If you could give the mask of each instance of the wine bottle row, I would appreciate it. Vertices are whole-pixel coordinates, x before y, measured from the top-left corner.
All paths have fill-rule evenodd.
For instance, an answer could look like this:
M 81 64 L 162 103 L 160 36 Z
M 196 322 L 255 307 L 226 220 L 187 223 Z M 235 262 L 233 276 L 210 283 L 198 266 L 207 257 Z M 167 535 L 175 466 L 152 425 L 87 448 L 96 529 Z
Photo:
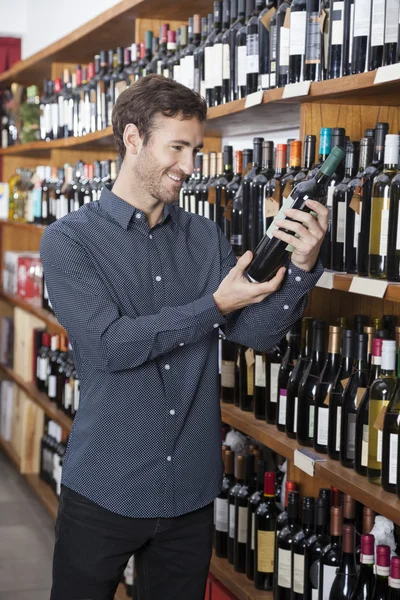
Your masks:
M 295 482 L 286 480 L 283 512 L 277 506 L 275 472 L 266 472 L 264 461 L 253 454 L 235 454 L 226 444 L 223 448 L 223 459 L 225 470 L 222 489 L 215 503 L 215 532 L 214 541 L 216 556 L 227 559 L 237 572 L 246 574 L 247 578 L 253 581 L 256 589 L 274 592 L 274 600 L 337 600 L 341 598 L 371 600 L 398 598 L 400 557 L 393 557 L 390 563 L 391 553 L 388 545 L 377 544 L 375 553 L 374 523 L 375 513 L 370 509 L 357 504 L 351 496 L 341 494 L 336 488 L 320 489 L 318 498 L 304 496 L 300 504 L 300 495 Z M 390 584 L 388 580 L 390 564 L 392 569 Z M 394 528 L 387 522 L 389 531 Z
M 400 350 L 400 328 L 395 326 L 395 319 L 389 314 L 368 324 L 365 315 L 355 315 L 353 329 L 348 329 L 346 319 L 340 318 L 339 325 L 329 326 L 329 337 L 326 341 L 326 325 L 324 321 L 305 318 L 294 325 L 286 338 L 265 354 L 230 342 L 221 334 L 220 347 L 221 399 L 225 403 L 233 403 L 245 411 L 253 411 L 255 418 L 277 426 L 278 430 L 295 439 L 303 446 L 312 446 L 317 451 L 368 478 L 371 483 L 381 485 L 386 491 L 400 494 L 399 471 L 400 358 L 395 359 Z
M 61 478 L 63 459 L 66 451 L 67 439 L 60 426 L 49 418 L 45 416 L 45 426 L 43 435 L 41 440 L 40 453 L 40 467 L 39 474 L 42 480 L 51 486 L 58 498 L 60 496 L 61 486 Z

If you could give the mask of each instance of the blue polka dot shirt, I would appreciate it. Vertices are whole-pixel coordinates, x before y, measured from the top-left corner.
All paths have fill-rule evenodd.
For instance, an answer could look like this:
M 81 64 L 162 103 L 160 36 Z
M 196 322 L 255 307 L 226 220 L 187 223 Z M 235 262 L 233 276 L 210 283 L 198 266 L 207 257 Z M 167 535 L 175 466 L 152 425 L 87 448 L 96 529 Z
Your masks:
M 46 228 L 41 241 L 41 254 L 49 295 L 55 314 L 68 333 L 81 386 L 80 405 L 74 420 L 63 465 L 62 483 L 110 511 L 135 518 L 165 518 L 178 516 L 206 506 L 219 494 L 222 479 L 220 399 L 218 368 L 218 332 L 220 327 L 228 339 L 264 352 L 278 342 L 301 315 L 305 305 L 307 292 L 315 285 L 323 270 L 319 263 L 310 274 L 291 265 L 281 289 L 264 301 L 223 317 L 214 302 L 213 293 L 236 262 L 231 246 L 215 223 L 203 217 L 188 213 L 177 206 L 165 205 L 161 222 L 150 230 L 143 213 L 104 188 L 100 200 L 86 205 Z

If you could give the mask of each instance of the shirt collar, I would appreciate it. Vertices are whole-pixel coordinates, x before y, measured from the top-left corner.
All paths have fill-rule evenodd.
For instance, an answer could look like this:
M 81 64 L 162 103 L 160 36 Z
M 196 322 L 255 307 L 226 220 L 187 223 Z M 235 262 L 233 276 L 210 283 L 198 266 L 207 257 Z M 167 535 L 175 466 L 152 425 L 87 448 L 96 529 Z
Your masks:
M 138 209 L 119 197 L 111 191 L 111 186 L 105 185 L 102 190 L 99 202 L 100 202 L 100 207 L 108 213 L 122 228 L 127 229 L 133 217 L 137 214 L 143 212 Z M 160 224 L 164 222 L 168 216 L 171 216 L 175 223 L 179 225 L 179 219 L 175 206 L 166 204 L 163 209 L 163 216 Z

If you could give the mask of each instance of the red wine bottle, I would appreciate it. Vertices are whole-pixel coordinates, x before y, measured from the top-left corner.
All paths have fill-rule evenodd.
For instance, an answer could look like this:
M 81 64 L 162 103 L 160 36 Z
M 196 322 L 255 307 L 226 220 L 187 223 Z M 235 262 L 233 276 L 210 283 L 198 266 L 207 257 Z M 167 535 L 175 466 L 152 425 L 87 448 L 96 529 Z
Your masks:
M 389 582 L 389 591 L 388 600 L 400 600 L 400 557 L 392 557 L 391 566 L 391 570 Z
M 284 356 L 280 367 L 278 376 L 277 415 L 277 429 L 280 431 L 285 431 L 287 402 L 288 383 L 300 352 L 301 319 L 291 329 L 288 335 L 288 347 Z
M 354 550 L 355 546 L 355 534 L 354 525 L 350 524 L 345 524 L 343 527 L 343 540 L 342 555 L 338 570 L 331 589 L 329 600 L 350 600 L 351 597 L 357 585 L 357 569 Z
M 328 532 L 329 528 L 329 511 L 330 513 L 329 497 L 318 497 L 316 501 L 316 514 L 315 519 L 316 535 L 314 540 L 310 540 L 308 551 L 307 549 L 308 555 L 311 599 L 319 597 L 319 588 L 320 590 L 319 579 L 320 563 L 322 552 L 330 542 L 330 537 Z
M 371 600 L 387 600 L 389 592 L 388 582 L 390 571 L 390 547 L 386 545 L 378 545 L 376 548 L 376 581 L 373 594 Z
M 228 560 L 230 564 L 233 564 L 234 558 L 234 545 L 236 534 L 236 497 L 244 482 L 245 464 L 245 455 L 237 455 L 235 458 L 235 476 L 236 482 L 234 486 L 230 489 L 228 498 L 229 504 L 229 521 L 228 552 Z
M 255 461 L 256 463 L 256 490 L 250 497 L 248 501 L 248 516 L 247 533 L 246 556 L 246 575 L 249 580 L 253 580 L 255 573 L 255 564 L 254 560 L 256 541 L 256 513 L 258 508 L 263 501 L 265 470 L 265 464 L 263 460 L 259 459 Z
M 331 589 L 336 576 L 336 573 L 340 563 L 342 554 L 342 531 L 343 525 L 342 508 L 338 506 L 331 506 L 331 525 L 330 529 L 331 535 L 331 542 L 324 550 L 321 557 L 320 566 L 319 586 L 320 584 L 319 598 L 323 600 L 330 600 Z
M 215 509 L 216 514 L 215 519 L 215 551 L 217 556 L 223 558 L 227 558 L 228 550 L 228 532 L 229 524 L 228 520 L 229 512 L 229 503 L 228 499 L 230 490 L 234 486 L 235 482 L 233 473 L 234 467 L 234 453 L 230 450 L 226 450 L 224 457 L 224 474 L 221 491 L 215 501 L 216 506 Z
M 292 600 L 302 600 L 305 598 L 311 598 L 311 592 L 312 588 L 310 576 L 310 556 L 308 550 L 309 545 L 313 543 L 316 538 L 314 526 L 315 508 L 315 499 L 312 497 L 304 497 L 302 507 L 302 529 L 294 536 L 292 548 L 293 552 L 292 557 L 293 561 L 292 566 Z
M 252 201 L 253 205 L 252 210 L 253 225 L 252 229 L 251 248 L 254 249 L 262 238 L 266 230 L 265 205 L 265 188 L 274 173 L 273 164 L 274 143 L 271 141 L 263 141 L 262 146 L 262 164 L 261 171 L 255 177 L 252 182 Z
M 275 568 L 274 585 L 274 592 L 276 591 L 277 581 L 277 577 L 276 573 L 278 557 L 278 540 L 280 535 L 282 531 L 286 526 L 288 521 L 288 512 L 289 492 L 297 490 L 297 484 L 293 481 L 287 480 L 285 485 L 284 498 L 284 510 L 280 513 L 276 519 L 275 536 L 274 561 Z M 282 497 L 282 491 L 281 494 Z
M 235 498 L 235 527 L 234 550 L 234 568 L 236 572 L 244 573 L 246 568 L 246 552 L 247 538 L 248 516 L 248 500 L 254 491 L 254 455 L 250 454 L 245 457 L 245 476 L 244 483 L 238 491 Z
M 287 343 L 286 338 L 283 338 L 280 343 L 273 347 L 271 351 L 267 353 L 266 366 L 266 379 L 265 414 L 266 422 L 272 424 L 276 424 L 277 412 L 277 407 L 279 391 L 278 386 L 278 380 L 281 363 L 287 348 Z
M 253 220 L 252 187 L 252 183 L 256 176 L 260 173 L 262 165 L 262 146 L 263 138 L 259 137 L 253 138 L 253 162 L 251 170 L 243 177 L 243 201 L 242 236 L 243 250 L 245 251 L 251 248 Z
M 254 582 L 256 589 L 271 591 L 273 587 L 275 561 L 274 554 L 276 527 L 276 521 L 278 514 L 278 510 L 275 501 L 275 472 L 266 472 L 264 480 L 264 493 L 263 498 L 255 513 L 255 541 L 254 564 Z
M 275 600 L 290 600 L 291 596 L 292 582 L 292 557 L 293 541 L 295 536 L 300 529 L 299 524 L 299 491 L 293 491 L 288 493 L 288 506 L 287 513 L 288 517 L 286 526 L 280 532 L 277 542 L 277 562 L 276 566 L 277 582 L 274 596 Z
M 351 600 L 371 600 L 375 584 L 374 565 L 374 543 L 375 539 L 373 535 L 369 534 L 365 534 L 361 536 L 361 546 L 360 567 L 357 584 L 352 596 L 351 595 Z

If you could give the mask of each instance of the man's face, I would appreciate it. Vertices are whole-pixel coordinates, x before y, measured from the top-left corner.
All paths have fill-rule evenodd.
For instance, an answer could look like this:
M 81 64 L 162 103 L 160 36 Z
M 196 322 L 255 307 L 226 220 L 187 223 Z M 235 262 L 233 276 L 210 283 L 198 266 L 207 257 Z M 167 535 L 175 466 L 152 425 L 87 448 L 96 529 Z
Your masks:
M 184 120 L 178 117 L 172 118 L 158 115 L 154 121 L 153 132 L 147 144 L 140 148 L 134 168 L 135 174 L 143 187 L 155 200 L 168 204 L 176 203 L 179 199 L 179 193 L 184 179 L 194 171 L 194 158 L 203 145 L 204 127 L 196 118 Z

